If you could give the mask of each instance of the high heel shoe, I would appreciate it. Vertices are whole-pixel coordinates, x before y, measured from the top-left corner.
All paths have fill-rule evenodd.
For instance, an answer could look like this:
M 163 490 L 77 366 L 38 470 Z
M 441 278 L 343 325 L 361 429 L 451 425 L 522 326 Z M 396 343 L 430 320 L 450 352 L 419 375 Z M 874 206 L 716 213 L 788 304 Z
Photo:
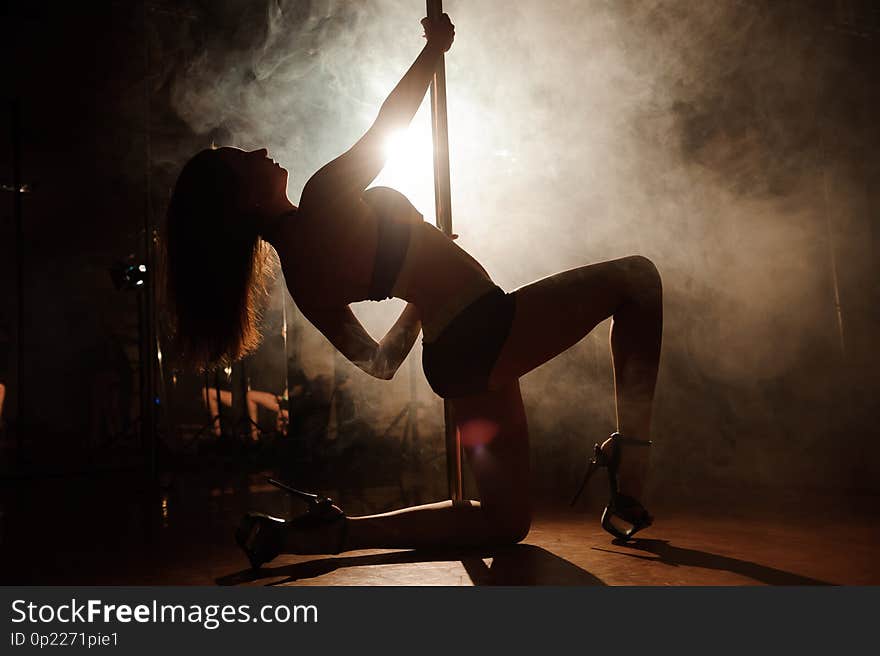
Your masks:
M 601 467 L 606 467 L 608 471 L 610 494 L 609 501 L 602 514 L 601 523 L 602 528 L 618 539 L 627 540 L 639 531 L 650 526 L 654 519 L 638 500 L 620 492 L 618 485 L 618 472 L 621 460 L 621 446 L 651 446 L 653 442 L 624 436 L 615 431 L 610 437 L 610 453 L 604 452 L 598 442 L 594 446 L 594 452 L 583 480 L 570 505 L 574 506 L 594 472 Z M 632 526 L 625 531 L 614 524 L 614 518 L 618 518 Z
M 284 546 L 284 531 L 300 529 L 306 530 L 325 526 L 342 521 L 340 537 L 333 553 L 339 553 L 344 547 L 347 535 L 347 525 L 345 513 L 335 505 L 330 498 L 301 491 L 273 479 L 269 479 L 269 483 L 306 502 L 308 507 L 307 512 L 291 521 L 257 512 L 250 512 L 245 515 L 235 533 L 236 542 L 245 551 L 252 568 L 257 569 L 280 554 Z

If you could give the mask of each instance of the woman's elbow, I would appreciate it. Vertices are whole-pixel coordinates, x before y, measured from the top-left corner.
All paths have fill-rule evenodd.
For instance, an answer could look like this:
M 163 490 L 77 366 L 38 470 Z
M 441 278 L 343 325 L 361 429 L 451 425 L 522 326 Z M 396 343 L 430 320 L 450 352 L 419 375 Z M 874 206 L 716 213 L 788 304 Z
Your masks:
M 368 366 L 362 368 L 373 377 L 382 380 L 391 380 L 394 376 L 398 367 L 393 364 L 381 351 L 378 351 L 373 358 L 369 361 Z
M 374 368 L 370 373 L 374 377 L 381 380 L 392 380 L 398 369 L 395 367 L 383 366 Z
M 371 361 L 352 361 L 359 369 L 373 378 L 384 380 L 390 380 L 393 376 L 393 372 L 389 372 L 386 370 L 378 367 Z

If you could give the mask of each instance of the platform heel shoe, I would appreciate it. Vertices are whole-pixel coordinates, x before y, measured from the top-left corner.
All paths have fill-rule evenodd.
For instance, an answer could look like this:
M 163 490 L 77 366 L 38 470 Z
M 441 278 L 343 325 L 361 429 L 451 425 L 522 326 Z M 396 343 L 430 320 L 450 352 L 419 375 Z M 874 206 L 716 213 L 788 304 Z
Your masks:
M 346 517 L 343 511 L 335 505 L 330 498 L 298 490 L 274 479 L 269 479 L 269 483 L 306 502 L 308 509 L 306 513 L 290 521 L 257 512 L 250 512 L 245 515 L 235 533 L 236 542 L 246 554 L 252 568 L 257 569 L 280 554 L 284 547 L 284 531 L 300 529 L 305 530 L 327 526 L 342 521 L 339 541 L 332 553 L 339 553 L 345 545 L 347 529 Z M 326 553 L 326 549 L 315 553 Z
M 621 460 L 621 451 L 623 446 L 640 446 L 645 447 L 653 445 L 650 440 L 641 440 L 625 436 L 615 431 L 610 438 L 611 442 L 609 452 L 604 452 L 598 442 L 594 446 L 594 451 L 584 478 L 571 503 L 574 506 L 592 475 L 601 467 L 607 468 L 610 492 L 609 501 L 602 514 L 601 525 L 603 529 L 619 540 L 629 540 L 639 531 L 650 526 L 653 522 L 653 518 L 637 499 L 621 493 L 618 486 L 618 472 Z M 630 525 L 630 529 L 622 529 L 614 523 L 615 518 L 623 521 Z

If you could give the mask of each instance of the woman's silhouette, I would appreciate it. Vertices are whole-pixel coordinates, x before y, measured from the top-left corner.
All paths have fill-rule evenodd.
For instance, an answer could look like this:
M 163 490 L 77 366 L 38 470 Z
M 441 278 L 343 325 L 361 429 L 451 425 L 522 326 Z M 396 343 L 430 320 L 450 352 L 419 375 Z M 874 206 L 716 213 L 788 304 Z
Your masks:
M 383 104 L 374 124 L 352 148 L 320 169 L 305 185 L 298 208 L 286 197 L 287 173 L 262 150 L 247 152 L 229 147 L 200 152 L 185 165 L 176 183 L 168 213 L 167 250 L 167 292 L 181 352 L 196 365 L 237 359 L 257 343 L 254 309 L 262 282 L 267 243 L 277 251 L 290 293 L 303 314 L 354 364 L 377 378 L 390 380 L 423 330 L 423 369 L 433 390 L 451 401 L 461 440 L 480 492 L 480 502 L 429 504 L 375 516 L 347 517 L 334 506 L 289 522 L 254 514 L 244 518 L 237 536 L 255 567 L 281 552 L 327 553 L 366 548 L 407 548 L 515 543 L 523 539 L 530 529 L 528 433 L 518 378 L 577 343 L 605 318 L 614 317 L 611 338 L 619 432 L 596 448 L 592 468 L 608 466 L 612 493 L 606 515 L 624 519 L 637 530 L 650 524 L 651 517 L 638 502 L 647 461 L 645 449 L 625 448 L 648 440 L 662 329 L 661 279 L 653 263 L 637 256 L 570 269 L 506 293 L 494 284 L 484 267 L 421 216 L 405 197 L 387 188 L 366 189 L 384 166 L 386 137 L 409 124 L 421 103 L 439 59 L 454 41 L 454 28 L 445 13 L 440 21 L 423 20 L 427 44 Z M 378 343 L 368 335 L 348 306 L 353 302 L 398 297 L 409 302 L 394 325 Z

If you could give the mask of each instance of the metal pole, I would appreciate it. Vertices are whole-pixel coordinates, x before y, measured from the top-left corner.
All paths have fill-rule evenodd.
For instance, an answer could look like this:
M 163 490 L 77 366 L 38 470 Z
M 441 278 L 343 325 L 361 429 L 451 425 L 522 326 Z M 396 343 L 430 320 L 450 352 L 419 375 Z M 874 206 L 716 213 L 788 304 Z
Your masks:
M 288 416 L 286 425 L 282 420 L 283 415 L 279 417 L 279 425 L 282 426 L 282 435 L 289 435 L 289 423 L 291 419 L 290 410 L 290 393 L 288 342 L 288 329 L 286 296 L 285 289 L 286 283 L 283 274 L 278 285 L 281 298 L 282 322 L 281 330 L 283 362 L 282 383 L 281 395 L 282 401 L 281 406 L 286 401 Z M 279 411 L 279 414 L 283 411 L 282 407 Z
M 823 171 L 823 191 L 824 209 L 829 259 L 833 291 L 833 303 L 836 317 L 840 349 L 842 357 L 846 360 L 846 346 L 844 328 L 843 310 L 841 303 L 837 256 L 835 249 L 829 194 L 829 189 L 827 163 Z
M 17 98 L 12 101 L 11 112 L 12 125 L 13 189 L 13 214 L 15 223 L 16 245 L 16 288 L 17 292 L 16 303 L 16 395 L 16 423 L 15 427 L 16 443 L 16 460 L 21 465 L 23 457 L 23 433 L 25 429 L 24 408 L 24 358 L 23 351 L 25 329 L 24 312 L 24 238 L 22 198 L 21 149 L 21 119 L 20 102 Z
M 450 176 L 448 141 L 445 65 L 445 57 L 441 54 L 430 87 L 434 160 L 434 182 L 436 219 L 437 227 L 450 237 L 453 233 L 452 226 Z M 444 398 L 445 439 L 447 458 L 447 479 L 450 498 L 454 501 L 461 501 L 463 496 L 462 489 L 461 448 L 460 437 L 455 424 L 451 403 Z M 439 20 L 442 15 L 442 0 L 427 0 L 427 17 L 432 20 Z
M 144 260 L 147 270 L 143 292 L 144 304 L 144 333 L 142 337 L 145 344 L 144 354 L 145 360 L 141 364 L 145 373 L 143 392 L 145 396 L 143 406 L 145 423 L 143 425 L 148 441 L 148 472 L 150 484 L 157 485 L 159 480 L 158 443 L 158 408 L 157 368 L 162 365 L 158 362 L 158 339 L 156 307 L 157 260 L 155 256 L 158 236 L 153 221 L 151 166 L 152 167 L 151 117 L 150 63 L 148 29 L 147 23 L 148 19 L 147 6 L 145 2 L 142 6 L 142 25 L 144 65 L 144 81 L 145 171 L 144 242 Z

